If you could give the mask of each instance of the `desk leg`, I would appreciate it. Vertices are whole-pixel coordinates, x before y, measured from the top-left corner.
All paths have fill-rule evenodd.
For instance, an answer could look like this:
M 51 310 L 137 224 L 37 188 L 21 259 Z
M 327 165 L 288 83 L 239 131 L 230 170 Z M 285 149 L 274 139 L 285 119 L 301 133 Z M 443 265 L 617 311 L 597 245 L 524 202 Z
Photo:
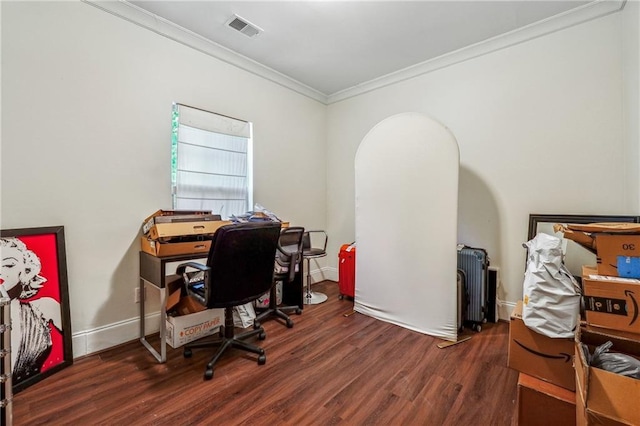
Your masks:
M 140 306 L 140 341 L 159 362 L 162 363 L 166 362 L 166 311 L 164 308 L 166 305 L 166 289 L 152 286 L 160 291 L 160 353 L 146 340 L 145 313 L 145 309 L 146 297 L 144 297 L 145 293 L 145 280 L 141 278 L 140 281 L 140 293 L 141 297 Z

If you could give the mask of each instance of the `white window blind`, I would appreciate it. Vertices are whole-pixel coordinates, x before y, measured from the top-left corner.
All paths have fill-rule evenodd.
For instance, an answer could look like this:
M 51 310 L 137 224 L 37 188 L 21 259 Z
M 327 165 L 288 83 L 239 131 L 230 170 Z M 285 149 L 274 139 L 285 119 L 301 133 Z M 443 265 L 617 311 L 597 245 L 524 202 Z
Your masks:
M 224 218 L 248 212 L 252 203 L 252 172 L 251 123 L 180 104 L 174 104 L 173 109 L 171 163 L 171 173 L 173 208 L 180 210 L 210 210 Z

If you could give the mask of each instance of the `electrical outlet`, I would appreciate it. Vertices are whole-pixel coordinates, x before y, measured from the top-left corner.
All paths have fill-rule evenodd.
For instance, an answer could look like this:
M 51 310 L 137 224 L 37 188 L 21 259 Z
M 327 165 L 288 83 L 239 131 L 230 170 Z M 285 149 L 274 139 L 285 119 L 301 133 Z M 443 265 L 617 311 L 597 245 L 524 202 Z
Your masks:
M 137 286 L 134 290 L 134 299 L 135 303 L 140 303 L 140 288 L 138 287 Z M 146 287 L 144 290 L 144 295 L 146 298 Z

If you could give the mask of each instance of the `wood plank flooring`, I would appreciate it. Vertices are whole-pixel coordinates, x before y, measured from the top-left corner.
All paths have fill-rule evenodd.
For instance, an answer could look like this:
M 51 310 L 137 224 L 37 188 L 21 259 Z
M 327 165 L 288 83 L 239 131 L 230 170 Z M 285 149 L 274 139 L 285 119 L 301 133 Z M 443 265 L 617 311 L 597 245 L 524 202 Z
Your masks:
M 212 381 L 203 380 L 204 366 L 212 354 L 210 349 L 194 350 L 193 357 L 185 360 L 180 349 L 168 348 L 168 362 L 160 365 L 137 340 L 75 361 L 73 365 L 14 395 L 13 410 L 14 425 L 331 425 L 511 425 L 515 413 L 517 372 L 507 367 L 508 323 L 485 324 L 481 333 L 471 333 L 471 340 L 443 349 L 436 347 L 442 340 L 370 318 L 361 314 L 343 315 L 352 310 L 353 301 L 338 299 L 338 285 L 334 282 L 326 281 L 313 286 L 330 297 L 321 305 L 306 306 L 302 315 L 291 315 L 296 325 L 290 330 L 276 320 L 264 322 L 267 339 L 258 343 L 267 351 L 267 365 L 258 366 L 254 355 L 234 350 L 226 354 L 216 365 Z

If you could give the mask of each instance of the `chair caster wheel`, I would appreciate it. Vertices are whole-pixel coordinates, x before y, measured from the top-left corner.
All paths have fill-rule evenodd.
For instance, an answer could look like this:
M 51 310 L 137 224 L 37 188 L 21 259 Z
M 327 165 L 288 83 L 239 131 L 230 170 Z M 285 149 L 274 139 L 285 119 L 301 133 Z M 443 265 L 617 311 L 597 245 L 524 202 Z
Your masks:
M 300 315 L 302 314 L 302 310 L 299 308 L 298 307 L 295 311 L 295 314 Z
M 344 295 L 340 294 L 339 296 L 339 300 L 343 300 L 344 299 Z
M 257 337 L 258 337 L 259 340 L 265 340 L 266 338 L 266 333 L 264 332 L 260 332 L 262 333 L 259 333 Z
M 287 329 L 288 328 L 293 328 L 294 324 L 292 320 L 288 319 L 286 322 Z
M 213 369 L 207 369 L 204 374 L 204 379 L 207 380 L 211 380 L 213 377 Z
M 264 365 L 266 362 L 266 355 L 263 354 L 258 357 L 258 365 Z
M 258 329 L 260 328 L 260 324 L 259 322 L 255 322 L 254 320 L 254 324 L 253 327 L 254 329 Z
M 192 354 L 192 353 L 191 349 L 185 349 L 183 353 L 184 358 L 191 358 Z

